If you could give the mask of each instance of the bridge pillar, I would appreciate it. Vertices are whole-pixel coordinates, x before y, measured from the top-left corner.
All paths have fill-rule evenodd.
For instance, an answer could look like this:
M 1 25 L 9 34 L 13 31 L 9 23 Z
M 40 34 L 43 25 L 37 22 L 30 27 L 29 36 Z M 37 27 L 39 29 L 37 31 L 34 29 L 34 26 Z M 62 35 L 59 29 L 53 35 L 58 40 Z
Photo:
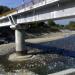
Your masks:
M 9 27 L 15 30 L 15 39 L 16 49 L 16 53 L 11 54 L 8 59 L 10 61 L 14 61 L 12 62 L 19 61 L 23 61 L 33 59 L 34 56 L 32 55 L 27 55 L 27 49 L 25 47 L 25 29 L 26 29 L 30 26 L 26 25 L 13 25 Z
M 24 39 L 25 35 L 24 32 L 26 31 L 22 29 L 16 29 L 15 32 L 15 37 L 16 49 L 16 53 L 19 54 L 26 54 L 27 52 L 27 50 L 25 48 L 25 37 Z
M 25 48 L 25 29 L 26 29 L 25 25 L 14 25 L 9 28 L 11 28 L 15 30 L 15 39 L 16 49 L 16 53 L 20 55 L 26 54 L 27 52 L 27 50 Z

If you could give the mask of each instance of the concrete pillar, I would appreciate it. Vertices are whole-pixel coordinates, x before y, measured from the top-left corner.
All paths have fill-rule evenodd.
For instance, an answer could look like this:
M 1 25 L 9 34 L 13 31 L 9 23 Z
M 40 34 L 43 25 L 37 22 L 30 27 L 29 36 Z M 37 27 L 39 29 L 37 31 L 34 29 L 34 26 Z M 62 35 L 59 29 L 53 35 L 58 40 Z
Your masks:
M 23 29 L 16 29 L 15 32 L 15 37 L 16 49 L 16 53 L 21 54 L 26 54 L 27 52 L 27 50 L 25 48 L 25 37 L 24 39 L 25 35 L 25 30 Z
M 16 53 L 21 55 L 22 53 L 22 55 L 27 53 L 27 51 L 25 47 L 25 30 L 29 27 L 25 25 L 17 25 L 19 24 L 10 26 L 11 29 L 15 30 L 15 41 L 16 49 Z

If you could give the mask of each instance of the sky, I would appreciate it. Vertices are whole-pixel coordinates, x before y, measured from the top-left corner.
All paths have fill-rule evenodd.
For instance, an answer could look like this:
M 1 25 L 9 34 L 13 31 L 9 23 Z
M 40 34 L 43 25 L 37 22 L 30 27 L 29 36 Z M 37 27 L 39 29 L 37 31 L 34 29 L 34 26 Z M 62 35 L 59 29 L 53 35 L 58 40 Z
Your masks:
M 30 0 L 0 0 L 0 5 L 9 6 L 7 7 L 14 8 L 22 4 L 24 2 L 22 1 L 27 2 Z
M 66 19 L 58 20 L 54 21 L 58 24 L 65 25 L 69 24 L 70 21 L 75 21 L 75 18 L 69 18 L 71 19 Z
M 26 3 L 30 1 L 31 0 L 0 0 L 0 5 L 7 6 L 11 8 L 14 8 L 21 5 L 22 3 L 23 5 L 23 1 Z M 63 20 L 56 20 L 55 22 L 58 24 L 65 24 L 65 25 L 69 23 L 69 21 L 75 21 L 75 19 L 67 19 Z

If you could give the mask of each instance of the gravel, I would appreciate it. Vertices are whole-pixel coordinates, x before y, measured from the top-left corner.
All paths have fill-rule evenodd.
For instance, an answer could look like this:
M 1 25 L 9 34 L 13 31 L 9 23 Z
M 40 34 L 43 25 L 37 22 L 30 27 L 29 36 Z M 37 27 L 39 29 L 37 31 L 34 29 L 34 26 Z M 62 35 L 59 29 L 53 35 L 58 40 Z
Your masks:
M 6 44 L 0 45 L 0 55 L 4 55 L 9 54 L 13 52 L 15 52 L 15 43 L 8 43 L 10 44 Z

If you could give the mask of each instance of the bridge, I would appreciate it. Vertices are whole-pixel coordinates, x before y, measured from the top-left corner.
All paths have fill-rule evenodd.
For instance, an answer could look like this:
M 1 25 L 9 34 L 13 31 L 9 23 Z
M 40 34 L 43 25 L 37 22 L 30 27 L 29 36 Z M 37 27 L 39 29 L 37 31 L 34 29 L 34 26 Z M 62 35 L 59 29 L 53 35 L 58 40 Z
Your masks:
M 24 39 L 25 41 L 24 36 L 25 36 L 24 34 L 24 30 L 28 28 L 29 24 L 32 22 L 43 21 L 47 21 L 49 19 L 56 20 L 68 18 L 72 18 L 75 17 L 75 10 L 74 12 L 75 8 L 75 0 L 38 0 L 38 2 L 32 1 L 29 3 L 21 5 L 23 6 L 18 7 L 11 11 L 11 13 L 9 12 L 10 13 L 6 13 L 2 15 L 0 15 L 0 27 L 9 26 L 11 26 L 9 27 L 15 30 L 15 38 L 16 48 L 16 52 L 21 53 L 23 53 L 23 50 L 26 54 L 27 51 L 25 50 Z M 64 56 L 65 54 L 65 53 L 66 52 L 62 49 L 58 54 L 60 53 L 61 55 L 61 52 Z M 69 54 L 68 56 L 72 56 L 75 57 L 75 54 L 72 52 L 72 55 L 70 55 L 71 52 L 69 52 L 71 51 L 67 52 L 66 53 L 70 53 Z M 40 50 L 40 46 L 39 48 L 37 43 L 37 45 L 34 44 L 32 45 L 31 43 L 32 48 L 33 46 L 34 45 L 36 48 L 37 46 Z M 55 47 L 53 50 L 56 49 L 58 51 Z M 44 49 L 43 45 L 42 48 Z M 46 48 L 49 49 L 49 47 Z M 29 47 L 29 44 L 27 44 L 28 45 Z M 65 52 L 63 53 L 63 51 Z

